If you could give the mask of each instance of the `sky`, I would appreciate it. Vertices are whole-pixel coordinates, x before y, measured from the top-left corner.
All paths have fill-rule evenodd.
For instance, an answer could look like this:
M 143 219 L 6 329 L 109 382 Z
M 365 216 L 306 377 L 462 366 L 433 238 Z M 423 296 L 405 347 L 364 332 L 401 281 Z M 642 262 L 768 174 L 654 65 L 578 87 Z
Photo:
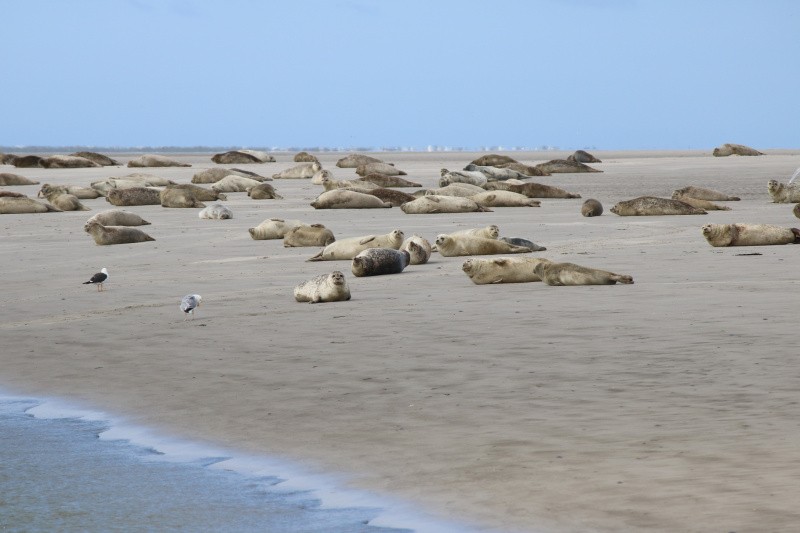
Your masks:
M 729 141 L 763 149 L 800 147 L 800 3 L 795 0 L 517 0 L 193 0 L 0 0 L 3 22 L 0 56 L 0 146 L 73 146 L 388 147 L 557 147 L 563 149 L 709 149 Z

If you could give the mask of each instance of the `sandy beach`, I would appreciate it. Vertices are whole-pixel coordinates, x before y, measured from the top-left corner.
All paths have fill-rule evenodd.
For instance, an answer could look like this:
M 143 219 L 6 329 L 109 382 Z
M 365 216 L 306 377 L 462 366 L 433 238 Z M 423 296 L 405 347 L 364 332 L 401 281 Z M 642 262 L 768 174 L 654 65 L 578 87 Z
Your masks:
M 582 195 L 582 199 L 542 199 L 538 208 L 496 208 L 490 213 L 407 215 L 399 209 L 315 210 L 308 205 L 323 189 L 307 180 L 272 180 L 283 200 L 252 200 L 244 193 L 227 194 L 233 220 L 199 220 L 196 209 L 169 209 L 158 206 L 125 207 L 153 223 L 143 228 L 156 242 L 97 247 L 82 226 L 92 214 L 113 207 L 102 198 L 83 201 L 92 211 L 0 216 L 0 253 L 5 288 L 0 299 L 1 385 L 19 393 L 59 397 L 121 415 L 133 423 L 224 446 L 290 459 L 314 471 L 343 474 L 350 486 L 400 498 L 445 520 L 457 520 L 493 531 L 557 532 L 680 531 L 788 531 L 800 524 L 800 425 L 797 420 L 799 371 L 797 367 L 798 246 L 712 248 L 699 230 L 704 223 L 765 223 L 800 228 L 789 204 L 772 204 L 766 185 L 771 178 L 785 183 L 800 164 L 799 151 L 772 150 L 766 156 L 714 158 L 709 151 L 596 152 L 602 173 L 558 174 L 535 179 Z M 434 255 L 428 264 L 409 267 L 400 275 L 354 278 L 349 261 L 305 262 L 320 248 L 284 248 L 280 240 L 253 241 L 246 230 L 273 216 L 325 224 L 339 238 L 401 230 L 434 241 L 436 234 L 497 223 L 503 236 L 524 237 L 548 248 L 532 255 L 633 275 L 634 285 L 553 287 L 541 283 L 474 285 L 460 269 L 465 258 Z M 664 196 L 691 184 L 742 197 L 729 210 L 694 216 L 619 217 L 608 211 L 617 202 L 643 195 Z M 51 184 L 89 185 L 91 181 L 143 171 L 184 183 L 213 164 L 206 153 L 170 155 L 191 168 L 18 169 L 4 164 L 0 169 Z M 437 187 L 440 168 L 461 169 L 481 153 L 370 153 L 394 164 L 425 187 Z M 312 305 L 294 302 L 294 285 L 335 269 L 346 273 L 352 301 Z M 291 153 L 275 153 L 277 163 L 234 165 L 268 176 L 295 165 Z M 204 296 L 196 318 L 184 322 L 177 302 L 191 292 Z M 334 167 L 343 153 L 316 154 L 337 179 L 356 179 L 354 170 Z M 565 156 L 572 152 L 510 152 L 511 157 L 530 164 Z M 111 274 L 104 293 L 81 283 L 104 266 Z M 602 217 L 583 218 L 579 209 L 586 198 L 597 198 L 606 209 Z M 2 187 L 34 197 L 40 185 Z M 108 154 L 124 163 L 140 154 Z

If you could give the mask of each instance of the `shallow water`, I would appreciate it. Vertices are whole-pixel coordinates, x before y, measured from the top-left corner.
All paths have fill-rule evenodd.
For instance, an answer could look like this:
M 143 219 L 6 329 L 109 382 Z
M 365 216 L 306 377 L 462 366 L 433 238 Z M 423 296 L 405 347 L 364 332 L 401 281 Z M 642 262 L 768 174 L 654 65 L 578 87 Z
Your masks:
M 0 397 L 0 532 L 191 531 L 292 532 L 400 533 L 412 530 L 371 526 L 367 523 L 379 514 L 379 509 L 358 507 L 324 508 L 311 491 L 286 488 L 279 478 L 267 476 L 248 476 L 216 466 L 228 462 L 226 457 L 205 457 L 181 462 L 166 459 L 162 453 L 122 440 L 99 436 L 111 428 L 108 422 L 83 418 L 35 417 L 28 412 L 41 406 L 41 402 L 33 399 Z

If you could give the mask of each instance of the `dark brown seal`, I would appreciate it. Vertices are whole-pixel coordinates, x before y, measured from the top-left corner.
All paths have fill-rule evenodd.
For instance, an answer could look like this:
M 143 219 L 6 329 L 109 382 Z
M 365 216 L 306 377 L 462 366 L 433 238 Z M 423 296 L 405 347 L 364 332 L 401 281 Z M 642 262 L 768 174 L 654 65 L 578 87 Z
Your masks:
M 577 173 L 600 172 L 604 172 L 577 161 L 571 161 L 563 159 L 555 159 L 547 162 L 535 165 L 541 170 L 550 174 L 559 173 Z
M 716 157 L 724 157 L 732 155 L 749 156 L 754 156 L 765 155 L 765 154 L 747 146 L 738 144 L 727 143 L 714 149 L 712 155 Z
M 577 150 L 571 155 L 566 159 L 569 161 L 574 161 L 582 163 L 601 163 L 602 161 L 593 155 L 583 150 Z
M 516 160 L 508 156 L 495 154 L 486 154 L 472 161 L 472 165 L 473 164 L 480 166 L 497 166 L 505 164 L 514 163 L 518 162 Z
M 487 190 L 504 190 L 519 193 L 531 198 L 557 198 L 568 199 L 581 198 L 581 194 L 571 193 L 557 187 L 532 182 L 528 182 L 523 184 L 516 184 L 504 182 L 489 182 L 483 188 Z
M 412 201 L 416 199 L 413 195 L 394 189 L 384 188 L 382 187 L 370 190 L 368 194 L 378 197 L 382 201 L 389 203 L 394 207 L 402 206 L 404 203 Z
M 361 277 L 401 273 L 410 262 L 410 255 L 408 251 L 388 248 L 371 248 L 362 251 L 352 259 L 351 268 L 352 273 L 357 277 Z
M 603 208 L 601 203 L 595 199 L 587 199 L 583 204 L 581 208 L 581 214 L 585 217 L 589 217 L 600 216 L 603 212 Z

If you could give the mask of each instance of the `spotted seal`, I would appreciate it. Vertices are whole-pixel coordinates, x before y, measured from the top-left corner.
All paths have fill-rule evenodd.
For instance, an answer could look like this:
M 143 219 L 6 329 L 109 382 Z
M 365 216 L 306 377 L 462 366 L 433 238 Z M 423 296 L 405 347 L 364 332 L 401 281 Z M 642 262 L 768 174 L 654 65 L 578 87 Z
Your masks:
M 646 216 L 669 215 L 703 215 L 708 213 L 705 210 L 696 208 L 682 201 L 657 197 L 643 196 L 629 200 L 619 202 L 609 210 L 620 216 Z
M 389 248 L 371 248 L 362 251 L 353 258 L 351 264 L 351 270 L 354 275 L 358 277 L 362 277 L 401 273 L 410 262 L 410 253 L 405 250 L 400 250 Z
M 568 262 L 558 263 L 548 261 L 539 263 L 534 267 L 534 271 L 546 285 L 555 286 L 596 285 L 612 285 L 618 282 L 624 284 L 633 284 L 634 282 L 632 277 L 628 275 L 621 275 L 611 272 L 583 266 Z
M 795 203 L 800 202 L 800 186 L 793 184 L 786 184 L 780 183 L 776 180 L 773 179 L 768 181 L 768 191 L 773 203 Z
M 108 192 L 105 200 L 113 205 L 120 206 L 157 205 L 161 204 L 160 190 L 144 187 L 131 187 L 122 189 L 113 189 Z

